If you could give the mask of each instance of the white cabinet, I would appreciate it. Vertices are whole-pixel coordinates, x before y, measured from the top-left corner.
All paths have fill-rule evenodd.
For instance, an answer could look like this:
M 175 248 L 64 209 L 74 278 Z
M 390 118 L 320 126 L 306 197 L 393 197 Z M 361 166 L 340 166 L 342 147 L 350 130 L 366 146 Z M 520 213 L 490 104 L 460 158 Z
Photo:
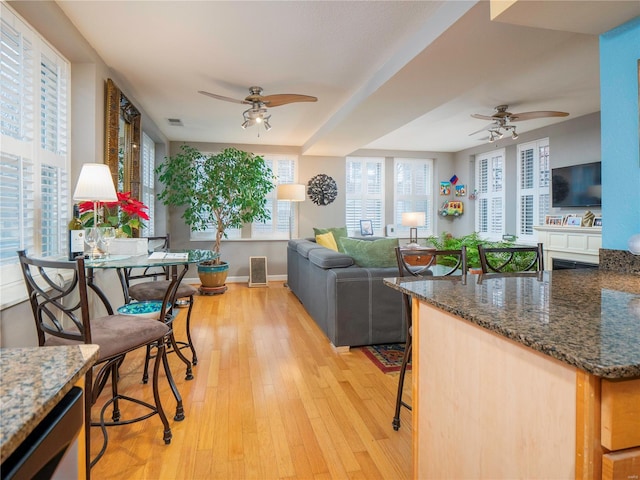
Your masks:
M 538 226 L 534 227 L 538 232 L 539 241 L 543 243 L 545 269 L 552 269 L 553 258 L 595 264 L 599 264 L 599 250 L 602 245 L 602 227 L 579 227 L 557 226 Z

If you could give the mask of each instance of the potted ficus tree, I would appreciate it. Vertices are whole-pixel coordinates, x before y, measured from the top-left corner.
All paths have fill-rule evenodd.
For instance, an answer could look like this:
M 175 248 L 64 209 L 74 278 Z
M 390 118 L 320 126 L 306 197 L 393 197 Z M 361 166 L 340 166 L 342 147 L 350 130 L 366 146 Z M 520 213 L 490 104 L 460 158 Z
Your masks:
M 201 292 L 206 293 L 223 293 L 226 289 L 225 283 L 229 265 L 220 258 L 221 241 L 228 228 L 240 228 L 243 224 L 267 220 L 271 217 L 266 204 L 266 195 L 276 186 L 273 182 L 274 177 L 263 157 L 234 148 L 228 148 L 217 154 L 204 154 L 192 146 L 182 145 L 178 154 L 166 158 L 156 169 L 160 183 L 164 185 L 164 190 L 157 196 L 166 206 L 185 207 L 182 217 L 192 230 L 201 231 L 214 226 L 216 233 L 213 249 L 218 255 L 216 259 L 208 262 L 203 262 L 198 265 L 198 272 L 202 285 Z

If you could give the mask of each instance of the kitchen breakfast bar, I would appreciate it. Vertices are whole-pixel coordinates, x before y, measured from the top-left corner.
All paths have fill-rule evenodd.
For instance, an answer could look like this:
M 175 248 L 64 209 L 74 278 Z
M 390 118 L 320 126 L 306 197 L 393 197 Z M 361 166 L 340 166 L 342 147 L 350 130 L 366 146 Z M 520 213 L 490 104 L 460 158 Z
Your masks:
M 554 478 L 615 478 L 640 479 L 640 275 L 596 270 L 560 270 L 521 274 L 468 275 L 465 280 L 385 279 L 388 286 L 413 297 L 413 478 Z

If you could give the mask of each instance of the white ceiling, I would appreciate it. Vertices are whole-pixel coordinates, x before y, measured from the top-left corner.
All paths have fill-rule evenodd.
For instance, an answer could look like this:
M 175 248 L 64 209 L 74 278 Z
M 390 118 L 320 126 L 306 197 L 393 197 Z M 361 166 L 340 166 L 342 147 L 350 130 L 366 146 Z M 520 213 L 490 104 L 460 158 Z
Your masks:
M 470 118 L 471 113 L 491 114 L 496 105 L 508 103 L 510 111 L 559 110 L 571 113 L 568 118 L 525 121 L 517 125 L 519 133 L 598 111 L 599 107 L 598 35 L 640 14 L 640 1 L 519 1 L 492 22 L 488 2 L 442 1 L 84 1 L 57 0 L 59 6 L 117 76 L 127 90 L 170 140 L 300 146 L 305 155 L 346 155 L 360 148 L 453 152 L 482 144 L 485 134 L 469 135 L 490 123 Z M 270 109 L 273 130 L 241 129 L 243 105 L 208 98 L 196 92 L 203 90 L 243 100 L 252 84 L 264 87 L 264 94 L 291 93 L 317 96 L 319 102 L 291 104 Z M 181 118 L 184 127 L 169 126 L 168 118 Z

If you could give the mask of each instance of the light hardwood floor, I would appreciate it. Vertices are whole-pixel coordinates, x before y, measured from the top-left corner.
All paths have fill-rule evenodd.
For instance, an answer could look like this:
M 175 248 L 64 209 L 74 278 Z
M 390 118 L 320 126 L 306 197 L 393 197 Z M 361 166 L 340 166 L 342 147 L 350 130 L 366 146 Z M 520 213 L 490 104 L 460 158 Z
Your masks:
M 137 424 L 109 428 L 109 444 L 105 455 L 92 470 L 92 479 L 379 479 L 402 479 L 411 477 L 411 413 L 403 408 L 401 429 L 397 432 L 391 428 L 398 374 L 384 374 L 358 349 L 337 354 L 294 295 L 280 282 L 271 282 L 267 288 L 249 288 L 244 284 L 231 284 L 225 295 L 196 297 L 192 318 L 192 331 L 199 358 L 194 380 L 184 380 L 184 366 L 174 354 L 170 354 L 170 365 L 184 401 L 186 420 L 174 422 L 175 402 L 162 375 L 161 379 L 163 403 L 171 424 L 173 438 L 170 445 L 163 444 L 161 423 L 157 415 Z M 120 387 L 122 392 L 152 400 L 151 386 L 140 384 L 143 354 L 137 352 L 128 356 L 121 369 Z M 97 454 L 102 439 L 99 429 L 91 428 L 92 454 Z M 184 337 L 185 308 L 176 321 L 175 330 L 179 339 Z M 123 404 L 123 414 L 134 413 L 136 408 Z M 407 395 L 412 381 L 409 374 L 405 381 Z M 93 418 L 97 416 L 100 399 L 93 410 Z

